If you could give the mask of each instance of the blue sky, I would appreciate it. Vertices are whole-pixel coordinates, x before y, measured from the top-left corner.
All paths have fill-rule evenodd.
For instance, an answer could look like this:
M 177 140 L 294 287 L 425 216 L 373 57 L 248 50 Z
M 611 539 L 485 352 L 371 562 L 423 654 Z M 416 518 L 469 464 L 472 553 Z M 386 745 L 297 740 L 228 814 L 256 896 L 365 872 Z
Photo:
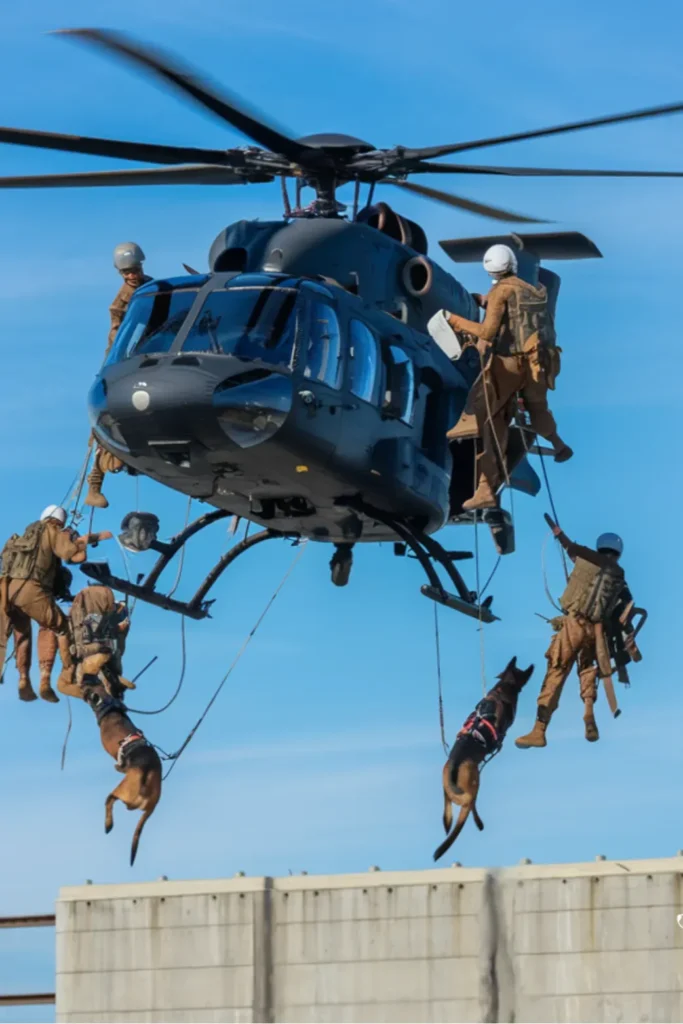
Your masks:
M 117 780 L 87 707 L 76 706 L 66 769 L 58 770 L 67 708 L 18 702 L 13 669 L 0 692 L 3 842 L 0 848 L 0 914 L 48 912 L 61 884 L 228 875 L 428 867 L 441 834 L 441 787 L 432 605 L 418 594 L 422 580 L 415 562 L 394 559 L 388 546 L 359 549 L 350 585 L 341 591 L 328 583 L 329 548 L 311 545 L 168 784 L 131 871 L 127 858 L 135 818 L 118 805 L 114 832 L 103 835 L 103 800 Z M 540 573 L 546 499 L 516 496 L 517 554 L 503 561 L 492 587 L 501 621 L 485 630 L 488 682 L 513 655 L 537 665 L 504 752 L 485 772 L 479 804 L 486 830 L 466 828 L 450 857 L 469 865 L 513 864 L 523 856 L 546 862 L 672 855 L 682 845 L 681 753 L 673 728 L 683 709 L 674 639 L 679 628 L 681 379 L 676 370 L 683 181 L 491 180 L 442 178 L 443 187 L 588 233 L 606 258 L 564 267 L 557 322 L 565 359 L 552 407 L 577 457 L 550 472 L 555 499 L 567 533 L 589 545 L 602 530 L 617 530 L 625 539 L 624 565 L 636 597 L 651 612 L 631 690 L 619 692 L 624 715 L 613 722 L 602 696 L 597 708 L 601 742 L 584 742 L 577 680 L 569 680 L 544 752 L 518 752 L 511 739 L 531 725 L 549 631 L 534 612 L 551 615 Z M 185 57 L 296 133 L 347 131 L 381 146 L 439 144 L 681 100 L 681 9 L 672 2 L 549 5 L 532 0 L 515 11 L 498 0 L 482 5 L 349 0 L 342 9 L 302 0 L 262 0 L 257 13 L 238 3 L 207 0 L 200 22 L 178 1 L 139 0 L 133 12 L 109 1 L 62 0 L 59 11 L 41 0 L 4 11 L 0 44 L 4 123 L 14 126 L 162 142 L 228 147 L 244 141 L 227 127 L 117 64 L 44 32 L 83 24 L 128 29 Z M 0 291 L 3 359 L 0 534 L 3 538 L 33 520 L 46 503 L 60 500 L 83 458 L 88 432 L 84 400 L 107 338 L 107 305 L 118 287 L 110 252 L 121 240 L 138 240 L 156 277 L 176 274 L 184 261 L 204 269 L 210 244 L 220 229 L 238 218 L 280 216 L 279 188 L 269 185 L 217 190 L 192 188 L 0 192 Z M 239 561 L 216 588 L 214 618 L 187 626 L 189 666 L 182 694 L 167 714 L 139 722 L 167 750 L 179 746 L 290 563 L 293 549 L 273 544 Z M 478 153 L 480 162 L 557 166 L 683 169 L 683 115 Z M 178 683 L 180 619 L 139 605 L 127 657 L 129 675 L 158 653 L 134 700 L 136 708 L 163 704 Z M 477 625 L 444 610 L 440 615 L 448 735 L 451 739 L 481 692 Z M 0 992 L 52 988 L 52 935 L 33 932 L 1 935 Z M 383 198 L 426 227 L 434 257 L 444 264 L 437 239 L 492 233 L 497 225 L 386 189 Z M 115 162 L 0 146 L 0 174 L 105 169 Z M 190 547 L 180 591 L 188 593 L 228 543 L 221 523 Z M 143 479 L 139 503 L 160 515 L 165 536 L 182 527 L 186 500 Z M 107 483 L 112 508 L 96 516 L 96 527 L 114 529 L 136 502 L 135 482 L 121 475 Z M 7 1020 L 51 1020 L 50 1007 L 8 1011 Z M 471 290 L 485 290 L 484 271 L 474 265 L 457 272 Z M 549 548 L 550 587 L 557 594 L 563 581 L 559 556 Z M 472 547 L 471 529 L 444 536 L 450 546 Z M 487 575 L 496 555 L 482 532 L 482 574 Z M 118 548 L 110 543 L 107 557 L 121 571 Z

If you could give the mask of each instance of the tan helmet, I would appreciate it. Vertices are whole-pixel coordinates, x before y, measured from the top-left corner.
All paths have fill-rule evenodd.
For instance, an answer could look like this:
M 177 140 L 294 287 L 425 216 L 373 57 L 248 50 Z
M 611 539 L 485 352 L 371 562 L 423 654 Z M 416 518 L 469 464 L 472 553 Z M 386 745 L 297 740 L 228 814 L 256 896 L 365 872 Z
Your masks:
M 126 242 L 117 245 L 114 251 L 114 267 L 121 272 L 141 267 L 145 259 L 145 256 L 140 246 L 133 242 Z

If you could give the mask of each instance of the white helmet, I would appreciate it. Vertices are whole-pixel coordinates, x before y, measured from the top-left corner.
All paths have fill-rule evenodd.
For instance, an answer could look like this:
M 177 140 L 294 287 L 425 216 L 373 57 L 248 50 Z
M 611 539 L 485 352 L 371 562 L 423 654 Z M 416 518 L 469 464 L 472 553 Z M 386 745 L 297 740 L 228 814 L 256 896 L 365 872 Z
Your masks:
M 493 277 L 510 273 L 516 273 L 518 268 L 517 257 L 511 248 L 503 244 L 496 244 L 489 248 L 484 255 L 483 262 L 484 269 Z
M 614 533 L 608 532 L 599 536 L 597 542 L 597 550 L 613 552 L 619 556 L 623 553 L 623 542 L 621 538 Z
M 54 519 L 60 522 L 63 527 L 66 521 L 66 511 L 60 506 L 52 504 L 47 506 L 42 513 L 40 518 L 41 522 L 50 519 Z
M 142 266 L 145 256 L 140 246 L 133 242 L 127 242 L 117 245 L 114 251 L 114 267 L 119 271 L 124 271 L 133 269 Z

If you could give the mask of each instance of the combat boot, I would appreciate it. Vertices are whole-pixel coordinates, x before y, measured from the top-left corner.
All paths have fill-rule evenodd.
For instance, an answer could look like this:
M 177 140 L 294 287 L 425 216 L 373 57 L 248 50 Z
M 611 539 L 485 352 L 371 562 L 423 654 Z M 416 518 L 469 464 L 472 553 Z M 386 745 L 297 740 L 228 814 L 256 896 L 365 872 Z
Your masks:
M 485 477 L 482 477 L 476 490 L 473 497 L 462 503 L 463 510 L 470 511 L 498 507 L 498 500 L 491 487 Z
M 106 509 L 109 504 L 107 499 L 102 493 L 102 487 L 104 480 L 104 473 L 95 466 L 87 478 L 89 487 L 88 491 L 84 504 L 89 507 Z
M 531 731 L 515 740 L 515 745 L 520 749 L 528 749 L 534 747 L 541 748 L 547 746 L 546 737 L 546 732 L 550 719 L 551 715 L 547 707 L 539 706 L 537 710 L 537 718 Z
M 549 438 L 554 450 L 554 461 L 557 463 L 562 463 L 567 461 L 573 457 L 573 451 L 556 433 Z
M 57 689 L 62 693 L 68 695 L 78 695 L 78 688 L 75 683 L 75 667 L 71 652 L 71 642 L 70 637 L 66 634 L 62 634 L 57 637 L 62 667 L 57 683 Z M 74 694 L 74 686 L 76 689 L 76 694 Z
M 44 700 L 51 703 L 59 703 L 59 698 L 51 686 L 51 678 L 49 673 L 44 673 L 41 669 L 41 675 L 39 691 L 40 697 Z
M 593 701 L 586 700 L 584 714 L 585 739 L 590 742 L 594 742 L 599 740 L 599 734 L 594 715 L 593 705 Z
M 34 701 L 38 699 L 28 676 L 20 676 L 18 687 L 18 695 L 20 700 L 27 702 Z

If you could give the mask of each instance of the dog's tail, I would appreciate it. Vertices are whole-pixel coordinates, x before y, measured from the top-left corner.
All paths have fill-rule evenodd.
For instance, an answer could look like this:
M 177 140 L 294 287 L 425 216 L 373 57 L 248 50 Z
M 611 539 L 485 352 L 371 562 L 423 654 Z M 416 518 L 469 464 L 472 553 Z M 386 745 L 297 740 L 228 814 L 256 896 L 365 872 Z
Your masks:
M 471 811 L 471 805 L 462 806 L 454 829 L 441 845 L 437 849 L 434 853 L 433 857 L 434 861 L 438 860 L 448 851 L 459 835 Z
M 138 848 L 140 837 L 145 824 L 149 817 L 154 813 L 155 805 L 143 812 L 136 826 L 133 837 L 132 842 L 130 860 L 130 867 L 134 864 Z

